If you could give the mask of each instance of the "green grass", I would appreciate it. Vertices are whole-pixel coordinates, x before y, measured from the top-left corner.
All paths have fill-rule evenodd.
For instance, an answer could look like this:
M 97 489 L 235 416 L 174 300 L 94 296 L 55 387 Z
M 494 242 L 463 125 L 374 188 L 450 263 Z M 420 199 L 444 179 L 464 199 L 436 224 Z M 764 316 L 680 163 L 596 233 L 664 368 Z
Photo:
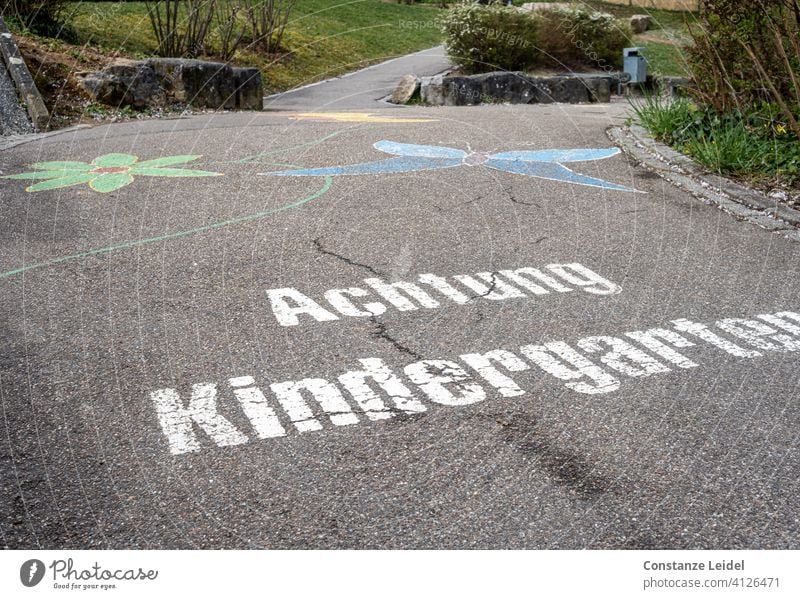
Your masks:
M 597 0 L 585 0 L 581 2 L 597 10 L 609 13 L 618 18 L 626 18 L 636 14 L 645 14 L 650 15 L 653 19 L 653 25 L 651 31 L 658 30 L 667 31 L 671 31 L 684 29 L 684 23 L 686 18 L 692 19 L 692 13 L 680 11 L 673 11 L 649 8 L 638 6 L 630 6 L 610 3 Z
M 698 109 L 692 102 L 685 98 L 671 99 L 655 94 L 647 94 L 641 99 L 634 98 L 630 100 L 636 121 L 647 130 L 658 140 L 668 144 L 679 143 L 683 140 L 684 133 L 699 119 Z
M 648 65 L 648 73 L 657 76 L 673 76 L 690 77 L 689 69 L 684 56 L 679 46 L 668 43 L 649 41 L 643 42 L 638 42 L 637 46 L 644 48 L 643 55 L 646 57 Z
M 387 3 L 379 0 L 299 0 L 292 15 L 283 44 L 291 53 L 280 60 L 242 49 L 236 57 L 235 62 L 262 67 L 267 91 L 279 91 L 349 71 L 396 56 L 419 50 L 439 44 L 442 38 L 434 22 L 440 10 L 431 4 L 410 5 Z M 76 2 L 71 5 L 69 25 L 78 43 L 100 47 L 105 50 L 133 56 L 150 56 L 155 52 L 156 46 L 144 2 Z
M 691 156 L 701 164 L 718 173 L 737 177 L 756 184 L 774 184 L 790 186 L 800 184 L 800 141 L 790 133 L 786 124 L 780 120 L 775 106 L 765 105 L 746 114 L 735 113 L 718 115 L 709 110 L 702 110 L 687 98 L 668 100 L 652 94 L 640 100 L 632 100 L 633 118 L 656 138 Z

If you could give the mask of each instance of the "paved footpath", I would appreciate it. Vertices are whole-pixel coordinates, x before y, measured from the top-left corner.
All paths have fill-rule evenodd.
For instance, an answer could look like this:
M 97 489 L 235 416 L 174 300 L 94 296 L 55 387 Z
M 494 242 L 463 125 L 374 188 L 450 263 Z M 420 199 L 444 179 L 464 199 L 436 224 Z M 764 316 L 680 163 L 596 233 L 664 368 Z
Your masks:
M 301 116 L 289 111 L 211 115 L 107 125 L 39 139 L 0 153 L 2 175 L 30 173 L 27 179 L 0 179 L 0 478 L 0 542 L 11 548 L 502 548 L 799 548 L 800 472 L 797 352 L 800 348 L 800 244 L 708 207 L 611 151 L 604 129 L 625 119 L 625 104 L 589 105 L 488 106 L 472 108 L 373 108 L 360 113 Z
M 435 75 L 449 69 L 451 65 L 442 45 L 411 54 L 391 59 L 381 63 L 346 75 L 265 98 L 265 108 L 269 110 L 282 109 L 325 110 L 361 108 L 371 109 L 376 107 L 376 102 L 390 95 L 402 77 L 408 74 L 414 74 L 420 77 Z M 393 107 L 392 103 L 384 103 L 383 107 Z

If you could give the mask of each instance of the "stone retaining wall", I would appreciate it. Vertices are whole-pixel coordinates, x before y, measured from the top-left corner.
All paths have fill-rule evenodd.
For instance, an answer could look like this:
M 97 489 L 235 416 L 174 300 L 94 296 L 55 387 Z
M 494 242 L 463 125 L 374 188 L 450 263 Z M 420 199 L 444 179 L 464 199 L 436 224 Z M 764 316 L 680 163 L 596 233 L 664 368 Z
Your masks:
M 613 4 L 656 9 L 691 11 L 699 10 L 700 0 L 604 0 Z
M 81 82 L 85 90 L 97 101 L 114 106 L 129 106 L 140 109 L 150 107 L 165 106 L 178 103 L 200 108 L 254 110 L 261 110 L 263 106 L 263 84 L 260 69 L 248 67 L 232 67 L 227 64 L 196 60 L 172 58 L 158 58 L 139 61 L 120 58 L 101 71 L 84 75 Z
M 418 92 L 423 104 L 439 106 L 464 106 L 494 103 L 526 104 L 541 103 L 609 103 L 612 94 L 621 93 L 625 95 L 648 93 L 656 93 L 674 97 L 684 95 L 690 83 L 689 79 L 677 77 L 649 77 L 645 84 L 628 84 L 629 76 L 623 73 L 545 76 L 531 76 L 521 72 L 497 71 L 483 74 L 467 76 L 449 76 L 441 75 L 420 78 L 410 75 L 404 77 L 390 98 L 389 102 L 405 104 Z
M 619 79 L 615 74 L 603 75 L 536 77 L 519 72 L 498 71 L 472 76 L 440 76 L 421 78 L 420 93 L 422 102 L 431 105 L 460 106 L 487 103 L 508 103 L 517 104 L 562 102 L 563 103 L 580 103 L 609 102 L 612 91 L 616 91 Z

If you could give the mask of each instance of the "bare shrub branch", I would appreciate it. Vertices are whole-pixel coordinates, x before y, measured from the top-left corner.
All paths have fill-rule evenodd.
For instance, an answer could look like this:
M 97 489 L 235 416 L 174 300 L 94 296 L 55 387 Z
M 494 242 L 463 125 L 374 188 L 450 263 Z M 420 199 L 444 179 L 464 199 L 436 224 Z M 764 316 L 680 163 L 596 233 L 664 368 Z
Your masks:
M 157 53 L 162 56 L 196 58 L 206 52 L 206 42 L 215 13 L 217 0 L 146 0 L 146 5 L 155 36 L 158 43 Z
M 290 15 L 296 4 L 296 0 L 256 0 L 247 7 L 246 12 L 250 25 L 250 32 L 252 36 L 252 46 L 268 54 L 274 54 L 280 50 L 282 41 Z

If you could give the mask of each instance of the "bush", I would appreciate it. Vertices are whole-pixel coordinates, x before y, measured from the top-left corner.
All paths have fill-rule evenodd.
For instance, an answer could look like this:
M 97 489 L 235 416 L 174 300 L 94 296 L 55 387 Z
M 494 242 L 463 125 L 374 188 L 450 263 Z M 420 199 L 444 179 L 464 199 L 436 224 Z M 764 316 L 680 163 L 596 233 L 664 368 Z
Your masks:
M 440 22 L 445 38 L 445 46 L 449 57 L 464 73 L 477 73 L 498 70 L 522 70 L 535 66 L 538 52 L 535 50 L 537 37 L 537 19 L 532 15 L 494 3 L 486 6 L 467 1 L 449 9 L 442 17 Z
M 267 54 L 277 53 L 281 48 L 282 40 L 292 12 L 297 0 L 251 0 L 250 4 L 244 9 L 250 24 L 250 31 L 252 35 L 251 45 Z
M 796 0 L 703 0 L 702 7 L 697 23 L 690 28 L 694 43 L 687 51 L 694 81 L 694 97 L 702 104 L 710 107 L 718 113 L 747 112 L 764 101 L 769 101 L 777 106 L 788 125 L 800 139 L 800 2 Z
M 800 181 L 800 26 L 800 1 L 794 0 L 703 0 L 698 18 L 690 27 L 694 45 L 686 49 L 693 80 L 690 92 L 694 102 L 684 99 L 671 102 L 655 97 L 649 97 L 634 106 L 637 120 L 657 137 L 690 155 L 702 164 L 719 173 L 737 175 L 762 184 L 797 185 Z
M 524 12 L 498 4 L 481 5 L 468 0 L 448 10 L 441 20 L 448 55 L 465 73 L 476 73 L 497 70 L 523 70 L 540 67 L 575 68 L 597 68 L 608 69 L 621 65 L 622 53 L 632 34 L 628 25 L 616 20 L 610 15 L 578 8 L 559 10 Z
M 266 54 L 273 54 L 278 52 L 296 0 L 145 0 L 153 31 L 158 43 L 157 53 L 162 56 L 195 58 L 212 54 L 210 43 L 216 33 L 219 56 L 226 60 L 231 60 L 240 44 L 247 43 L 247 49 L 257 50 Z
M 543 11 L 540 16 L 538 26 L 538 39 L 542 63 L 573 68 L 586 66 L 604 69 L 622 66 L 622 49 L 627 46 L 633 34 L 629 25 L 616 19 L 610 14 L 577 8 Z
M 0 4 L 3 8 L 2 15 L 7 15 L 23 27 L 35 32 L 47 35 L 57 35 L 61 27 L 61 17 L 68 0 L 0 0 Z
M 155 37 L 158 43 L 157 53 L 162 56 L 173 57 L 184 57 L 197 58 L 206 52 L 206 41 L 210 31 L 216 8 L 215 0 L 151 0 L 146 2 L 146 6 Z

